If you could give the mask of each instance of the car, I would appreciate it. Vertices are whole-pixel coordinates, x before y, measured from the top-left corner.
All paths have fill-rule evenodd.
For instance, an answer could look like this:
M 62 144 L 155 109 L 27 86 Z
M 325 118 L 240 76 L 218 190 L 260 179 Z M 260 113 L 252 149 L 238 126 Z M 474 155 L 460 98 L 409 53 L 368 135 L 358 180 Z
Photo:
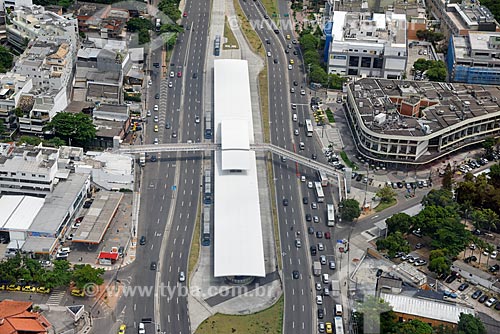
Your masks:
M 187 12 L 184 12 L 183 15 L 183 17 L 187 17 L 188 16 Z
M 157 263 L 154 261 L 152 261 L 150 265 L 150 270 L 156 270 L 157 268 Z
M 172 78 L 176 75 L 175 74 L 173 71 L 171 71 L 169 76 Z
M 140 245 L 145 245 L 146 243 L 146 237 L 145 236 L 141 236 L 140 241 Z
M 165 129 L 170 129 L 171 127 L 171 123 L 170 122 L 166 122 L 165 125 Z
M 483 303 L 490 298 L 489 297 L 489 296 L 485 294 L 481 296 L 478 300 L 479 303 Z
M 333 332 L 332 323 L 328 322 L 326 324 L 326 333 L 328 334 L 332 334 Z
M 171 81 L 168 83 L 168 87 L 171 88 L 173 87 L 173 83 Z M 171 73 L 173 73 L 172 71 Z
M 415 246 L 416 249 L 420 249 L 423 248 L 423 244 L 421 243 L 417 243 Z
M 331 233 L 328 231 L 324 233 L 325 240 L 326 239 L 331 239 Z
M 487 270 L 490 272 L 494 273 L 499 271 L 500 269 L 500 265 L 498 264 L 496 264 L 492 266 Z
M 294 50 L 293 53 L 294 55 L 298 55 L 298 51 L 296 50 Z
M 58 252 L 56 255 L 56 259 L 61 260 L 67 259 L 69 255 L 69 253 L 65 252 Z
M 472 299 L 477 299 L 482 295 L 482 291 L 478 289 L 478 290 L 475 291 L 471 296 Z
M 302 182 L 306 182 L 306 176 L 305 175 L 301 175 L 300 179 L 301 181 Z
M 274 64 L 278 64 L 279 62 L 279 61 L 276 57 L 273 61 Z
M 125 324 L 121 324 L 119 328 L 118 334 L 125 334 L 126 330 L 126 326 Z
M 159 99 L 160 98 L 160 94 L 158 93 L 155 94 L 155 99 Z
M 154 125 L 154 132 L 158 132 L 159 130 L 159 129 L 158 125 Z
M 494 308 L 495 310 L 500 311 L 500 303 L 497 303 Z
M 308 197 L 303 197 L 303 204 L 306 205 L 308 204 Z
M 197 77 L 197 73 L 193 73 L 192 77 L 193 79 L 197 79 L 198 75 Z
M 153 144 L 158 145 L 159 143 L 159 142 L 158 138 L 154 138 Z
M 312 181 L 308 181 L 307 186 L 309 189 L 312 189 L 314 186 Z
M 317 231 L 316 233 L 316 237 L 321 239 L 322 237 L 323 239 L 323 235 L 322 231 Z
M 289 71 L 290 70 L 294 69 L 293 68 L 293 67 L 290 63 L 288 66 Z
M 290 93 L 293 93 L 291 94 L 295 93 L 295 88 L 293 87 L 290 88 Z
M 51 262 L 47 260 L 40 260 L 39 262 L 42 267 L 48 267 L 52 266 L 52 262 Z
M 264 40 L 266 41 L 266 44 L 271 44 L 270 40 L 268 39 Z
M 295 245 L 297 248 L 301 248 L 301 240 L 300 239 L 296 239 L 295 241 Z
M 293 65 L 294 64 L 294 60 L 292 59 L 290 59 L 289 62 L 289 64 Z
M 265 19 L 269 19 L 269 17 L 266 13 L 264 16 Z
M 417 229 L 412 231 L 412 235 L 413 234 L 416 236 L 421 238 L 422 237 L 422 233 L 420 228 Z
M 490 307 L 495 304 L 498 300 L 497 298 L 493 297 L 489 299 L 485 302 L 484 306 L 485 305 L 486 307 Z
M 146 334 L 145 327 L 144 323 L 140 322 L 138 328 L 138 334 Z
M 299 271 L 295 270 L 294 270 L 292 274 L 294 280 L 295 279 L 299 279 L 300 277 L 300 275 Z
M 459 291 L 465 291 L 469 286 L 469 284 L 467 283 L 462 283 L 458 288 Z
M 297 81 L 293 81 L 293 85 L 296 86 L 298 86 L 298 82 Z
M 172 138 L 177 138 L 177 134 L 175 131 L 171 133 L 173 134 L 172 135 L 171 134 Z
M 319 223 L 320 220 L 318 216 L 313 216 L 313 222 L 315 223 Z
M 403 189 L 403 183 L 401 182 L 397 182 L 397 187 L 401 189 L 402 187 Z
M 294 134 L 295 136 L 299 136 L 299 129 L 294 129 Z
M 317 209 L 318 207 L 317 203 L 315 202 L 311 202 L 311 209 Z
M 152 84 L 152 80 L 148 80 L 148 85 L 151 86 Z
M 325 324 L 323 322 L 319 322 L 318 325 L 318 330 L 320 333 L 324 333 L 325 331 Z
M 415 261 L 414 266 L 423 266 L 427 264 L 427 261 L 422 259 L 419 259 Z
M 363 179 L 364 175 L 362 174 L 357 174 L 356 178 L 354 179 L 359 182 Z
M 7 292 L 8 291 L 21 291 L 21 286 L 20 286 L 16 284 L 11 284 L 6 287 Z
M 308 234 L 314 234 L 314 228 L 312 227 L 308 227 Z
M 312 217 L 311 214 L 307 213 L 305 216 L 306 221 L 308 222 L 312 221 Z
M 333 270 L 337 269 L 336 268 L 336 265 L 334 260 L 330 260 L 329 263 L 329 268 Z
M 321 291 L 322 290 L 322 286 L 321 283 L 317 282 L 315 283 L 315 287 L 317 291 Z
M 195 116 L 195 123 L 197 124 L 201 123 L 199 122 L 201 121 L 199 116 Z
M 317 247 L 319 251 L 324 251 L 325 248 L 324 247 L 323 243 L 318 243 L 318 246 Z M 326 257 L 325 259 L 325 265 L 326 263 Z
M 312 245 L 314 246 L 310 246 L 310 251 L 312 256 L 315 256 L 317 254 L 317 250 L 316 246 Z
M 177 77 L 180 78 L 182 77 L 182 71 L 178 71 L 177 73 Z
M 320 308 L 318 308 L 317 313 L 317 315 L 319 319 L 323 319 L 324 317 L 324 309 Z
M 289 202 L 288 203 L 288 199 L 284 198 L 286 199 L 283 199 L 283 206 L 288 206 Z
M 71 290 L 71 294 L 72 296 L 81 297 L 85 297 L 85 292 L 84 290 L 76 289 L 76 288 Z
M 286 36 L 287 41 L 288 39 L 289 41 L 291 37 L 288 33 Z
M 297 109 L 297 105 L 294 103 L 292 103 L 291 106 L 292 110 L 296 110 Z
M 313 153 L 311 156 L 311 157 L 313 160 L 317 160 L 317 155 Z
M 28 292 L 32 293 L 36 292 L 36 287 L 28 285 L 26 285 L 22 287 L 21 291 L 24 292 Z
M 185 274 L 182 270 L 179 274 L 179 282 L 184 282 L 186 278 L 185 275 Z
M 271 57 L 271 53 L 269 50 L 267 53 L 267 57 Z
M 285 49 L 285 53 L 288 54 L 289 54 L 289 50 L 287 49 Z
M 470 256 L 464 259 L 465 264 L 466 263 L 474 262 L 477 261 L 477 257 L 475 256 Z
M 496 250 L 494 251 L 490 254 L 490 258 L 494 259 L 498 258 L 497 257 L 498 252 Z
M 456 278 L 457 280 L 458 275 L 457 273 L 453 273 L 444 281 L 447 283 L 452 283 Z
M 305 95 L 305 91 L 303 88 L 300 92 L 301 95 Z
M 322 296 L 316 296 L 316 303 L 317 305 L 321 305 L 323 304 L 323 300 Z

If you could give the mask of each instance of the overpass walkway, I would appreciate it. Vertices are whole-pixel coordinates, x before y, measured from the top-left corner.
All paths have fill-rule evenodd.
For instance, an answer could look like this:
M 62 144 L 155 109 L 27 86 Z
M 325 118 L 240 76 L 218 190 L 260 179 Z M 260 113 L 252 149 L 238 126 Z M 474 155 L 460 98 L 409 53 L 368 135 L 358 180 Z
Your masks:
M 115 152 L 123 154 L 155 153 L 170 152 L 189 152 L 212 151 L 216 151 L 221 150 L 221 145 L 212 143 L 171 143 L 167 144 L 154 144 L 130 146 L 122 146 Z M 290 160 L 312 169 L 321 170 L 332 176 L 342 175 L 344 174 L 331 166 L 311 159 L 269 143 L 258 143 L 250 145 L 250 149 L 259 152 L 270 152 L 284 157 Z

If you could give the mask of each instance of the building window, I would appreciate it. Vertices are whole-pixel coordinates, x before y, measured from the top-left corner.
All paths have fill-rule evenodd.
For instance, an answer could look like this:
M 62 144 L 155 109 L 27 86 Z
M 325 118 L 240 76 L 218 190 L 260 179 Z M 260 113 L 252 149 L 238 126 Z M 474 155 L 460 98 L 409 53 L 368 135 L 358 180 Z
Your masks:
M 371 58 L 369 57 L 362 57 L 361 62 L 361 67 L 366 68 L 370 68 L 371 66 Z
M 23 176 L 25 176 L 25 173 L 20 174 Z
M 16 174 L 17 173 L 13 172 L 12 171 L 11 176 L 16 176 Z
M 348 69 L 348 75 L 358 75 L 358 69 Z
M 36 174 L 32 174 L 32 177 L 36 177 Z
M 359 65 L 359 57 L 357 56 L 350 56 L 349 59 L 349 66 L 354 67 L 358 67 Z
M 40 178 L 45 178 L 45 175 L 39 175 Z
M 383 68 L 383 58 L 373 58 L 373 68 Z

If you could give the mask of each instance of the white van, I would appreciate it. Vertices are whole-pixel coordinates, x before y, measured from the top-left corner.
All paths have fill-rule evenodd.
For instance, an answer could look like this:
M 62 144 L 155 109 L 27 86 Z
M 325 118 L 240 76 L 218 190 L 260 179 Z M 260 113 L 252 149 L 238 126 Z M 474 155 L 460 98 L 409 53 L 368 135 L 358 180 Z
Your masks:
M 328 284 L 329 282 L 329 275 L 325 273 L 322 275 L 322 279 L 324 284 Z
M 335 307 L 335 316 L 342 316 L 343 313 L 342 306 L 341 304 L 336 304 Z
M 145 333 L 145 328 L 144 323 L 140 322 L 142 323 L 139 323 L 138 332 L 140 334 L 145 334 L 146 332 Z
M 292 120 L 295 122 L 297 122 L 298 119 L 297 114 L 294 113 L 292 116 Z

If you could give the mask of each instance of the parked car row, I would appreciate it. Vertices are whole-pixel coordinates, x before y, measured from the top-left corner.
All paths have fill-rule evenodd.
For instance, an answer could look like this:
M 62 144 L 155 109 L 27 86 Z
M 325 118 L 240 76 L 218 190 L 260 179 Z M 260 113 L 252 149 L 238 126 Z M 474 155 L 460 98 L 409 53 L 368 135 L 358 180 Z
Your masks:
M 50 293 L 51 289 L 41 286 L 32 285 L 14 284 L 0 284 L 0 291 L 16 291 L 20 292 L 39 293 L 46 294 Z

